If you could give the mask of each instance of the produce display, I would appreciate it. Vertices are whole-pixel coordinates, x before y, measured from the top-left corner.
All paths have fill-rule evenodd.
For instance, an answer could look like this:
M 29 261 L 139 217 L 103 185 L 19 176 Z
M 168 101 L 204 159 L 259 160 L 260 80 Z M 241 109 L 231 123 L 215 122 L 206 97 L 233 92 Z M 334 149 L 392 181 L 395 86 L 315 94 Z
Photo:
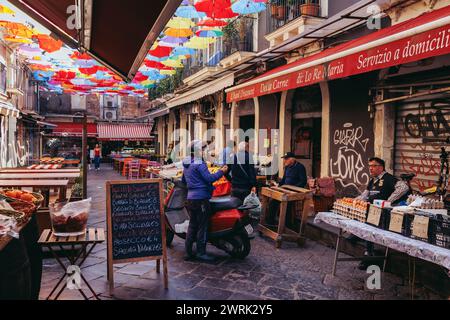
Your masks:
M 368 209 L 369 207 L 369 203 L 365 201 L 352 198 L 343 198 L 339 199 L 334 203 L 332 211 L 335 213 L 351 219 L 357 220 L 364 223 L 366 222 Z
M 0 195 L 2 195 L 15 199 L 31 203 L 35 204 L 34 205 L 39 207 L 42 203 L 44 199 L 42 195 L 38 193 L 34 193 L 20 190 L 0 190 Z
M 40 163 L 45 164 L 54 164 L 63 163 L 65 160 L 65 158 L 57 157 L 58 158 L 44 157 L 40 159 Z

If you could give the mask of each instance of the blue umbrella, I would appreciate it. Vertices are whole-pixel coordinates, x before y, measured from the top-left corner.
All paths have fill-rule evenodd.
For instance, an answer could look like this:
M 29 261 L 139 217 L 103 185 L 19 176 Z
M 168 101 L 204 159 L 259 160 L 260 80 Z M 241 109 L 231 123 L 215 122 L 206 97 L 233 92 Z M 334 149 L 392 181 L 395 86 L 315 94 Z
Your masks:
M 181 55 L 185 56 L 189 55 L 193 55 L 195 54 L 195 50 L 190 48 L 184 47 L 176 47 L 172 52 L 172 56 L 181 56 Z
M 231 8 L 233 12 L 244 15 L 247 14 L 252 14 L 261 12 L 266 10 L 266 5 L 265 3 L 255 2 L 251 0 L 238 0 L 238 1 L 233 4 L 232 4 Z
M 176 10 L 175 15 L 175 16 L 184 18 L 195 19 L 201 19 L 206 17 L 206 14 L 202 12 L 198 12 L 195 8 L 194 6 L 189 5 L 187 6 L 181 6 Z

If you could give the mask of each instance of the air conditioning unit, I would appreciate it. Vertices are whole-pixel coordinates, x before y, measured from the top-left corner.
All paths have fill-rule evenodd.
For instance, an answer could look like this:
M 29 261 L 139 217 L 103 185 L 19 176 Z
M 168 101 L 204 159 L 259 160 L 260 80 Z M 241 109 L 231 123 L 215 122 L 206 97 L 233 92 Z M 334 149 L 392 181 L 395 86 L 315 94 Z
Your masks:
M 112 121 L 116 121 L 118 117 L 117 116 L 117 110 L 115 109 L 105 109 L 104 112 L 104 116 L 105 120 Z

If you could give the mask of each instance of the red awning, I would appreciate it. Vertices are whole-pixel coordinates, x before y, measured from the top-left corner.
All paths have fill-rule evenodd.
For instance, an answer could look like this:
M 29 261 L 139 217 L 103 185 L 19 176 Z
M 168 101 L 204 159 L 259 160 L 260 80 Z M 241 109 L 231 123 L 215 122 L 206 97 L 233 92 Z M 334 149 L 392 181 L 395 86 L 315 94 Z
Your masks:
M 55 122 L 50 123 L 57 126 L 57 127 L 53 129 L 51 136 L 66 137 L 82 137 L 83 131 L 83 123 Z M 87 126 L 88 137 L 97 137 L 97 125 L 93 123 L 88 123 Z
M 75 47 L 81 46 L 96 58 L 119 74 L 126 78 L 132 79 L 145 58 L 147 53 L 181 2 L 181 0 L 147 0 L 113 1 L 109 0 L 81 1 L 82 21 L 81 39 L 78 38 L 78 33 L 75 28 L 76 16 L 75 5 L 76 1 L 72 0 L 9 0 L 15 5 L 56 34 L 67 43 Z
M 99 140 L 108 141 L 122 141 L 126 140 L 131 141 L 148 141 L 154 139 L 151 135 L 152 126 L 147 124 L 119 124 L 99 123 L 98 126 Z
M 275 69 L 245 83 L 226 90 L 228 103 L 249 99 L 256 97 L 306 86 L 328 80 L 332 80 L 412 62 L 435 56 L 450 54 L 450 5 L 441 9 L 428 13 L 407 21 L 378 31 L 308 57 Z

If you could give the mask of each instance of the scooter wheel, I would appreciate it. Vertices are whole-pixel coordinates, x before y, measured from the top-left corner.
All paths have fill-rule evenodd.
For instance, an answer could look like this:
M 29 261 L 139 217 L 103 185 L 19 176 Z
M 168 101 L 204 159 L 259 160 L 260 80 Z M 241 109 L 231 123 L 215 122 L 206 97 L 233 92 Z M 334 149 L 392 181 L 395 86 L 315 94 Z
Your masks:
M 233 258 L 240 259 L 245 259 L 249 254 L 251 250 L 251 245 L 250 240 L 247 235 L 236 235 L 228 239 L 228 242 L 233 246 L 233 250 L 229 253 Z

